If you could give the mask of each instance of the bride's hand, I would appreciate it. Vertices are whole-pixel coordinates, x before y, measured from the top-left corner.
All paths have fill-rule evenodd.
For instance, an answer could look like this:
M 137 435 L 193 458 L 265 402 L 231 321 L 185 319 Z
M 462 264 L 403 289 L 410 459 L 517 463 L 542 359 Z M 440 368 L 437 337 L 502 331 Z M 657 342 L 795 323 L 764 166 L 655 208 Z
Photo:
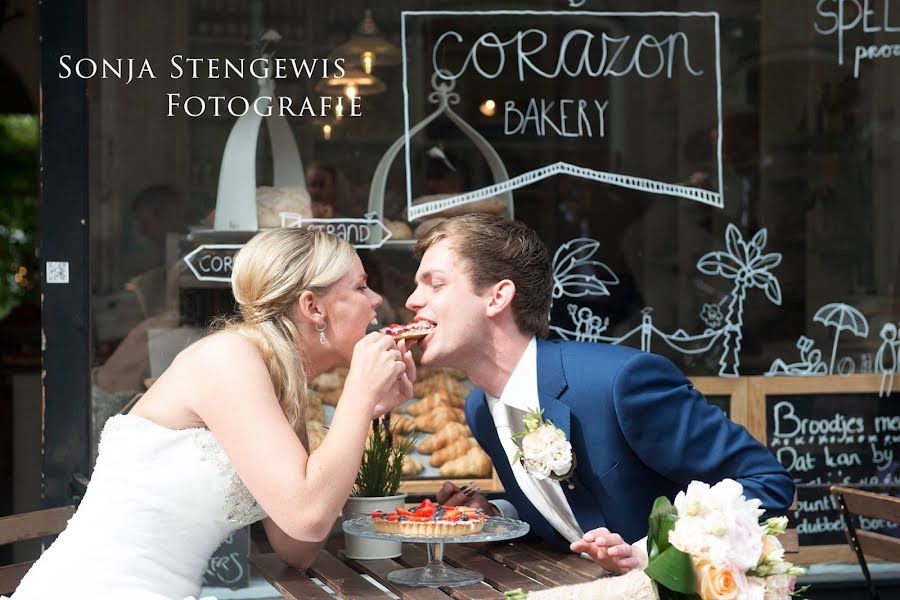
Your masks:
M 416 379 L 416 367 L 411 353 L 406 346 L 406 340 L 400 340 L 397 344 L 397 348 L 401 353 L 405 369 L 396 379 L 388 391 L 375 406 L 373 414 L 373 418 L 377 418 L 393 410 L 398 406 L 412 397 L 413 391 L 413 385 Z
M 358 399 L 366 398 L 369 407 L 374 407 L 377 402 L 393 397 L 399 378 L 404 378 L 412 357 L 405 357 L 392 338 L 381 333 L 373 332 L 362 338 L 355 346 L 342 397 Z M 411 382 L 409 386 L 411 395 Z

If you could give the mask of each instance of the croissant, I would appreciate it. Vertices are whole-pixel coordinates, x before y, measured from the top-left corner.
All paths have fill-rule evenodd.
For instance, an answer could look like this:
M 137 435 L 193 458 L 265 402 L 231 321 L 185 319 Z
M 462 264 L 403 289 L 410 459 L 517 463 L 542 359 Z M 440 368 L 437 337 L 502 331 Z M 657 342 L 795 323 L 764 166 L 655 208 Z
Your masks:
M 321 396 L 321 402 L 332 406 L 336 406 L 341 396 L 343 391 L 342 387 L 338 387 L 322 391 Z
M 467 379 L 466 373 L 460 369 L 450 368 L 445 368 L 444 371 L 447 375 L 457 380 L 462 381 Z
M 457 381 L 444 373 L 440 372 L 425 379 L 419 380 L 414 384 L 414 395 L 418 397 L 423 397 L 434 392 L 441 390 L 447 391 L 452 382 Z
M 326 435 L 326 430 L 322 424 L 322 423 L 315 421 L 309 421 L 307 424 L 307 428 L 309 448 L 309 452 L 314 452 L 320 446 Z
M 461 396 L 464 398 L 468 396 L 471 390 L 466 384 L 445 374 L 439 374 L 421 382 L 417 381 L 414 385 L 414 394 L 418 397 L 424 397 L 430 394 L 438 392 L 450 395 Z
M 413 421 L 409 416 L 393 413 L 392 412 L 390 419 L 390 426 L 393 433 L 402 435 L 411 432 L 415 429 Z
M 453 422 L 447 423 L 435 433 L 424 440 L 417 448 L 418 452 L 425 454 L 429 454 L 461 438 L 467 437 L 471 434 L 468 428 L 464 423 Z
M 447 386 L 447 390 L 451 395 L 460 396 L 464 399 L 470 394 L 472 390 L 464 383 L 460 381 L 451 379 Z
M 457 408 L 464 409 L 465 407 L 467 396 L 468 394 L 464 395 L 460 395 L 451 393 L 447 393 L 441 396 L 443 397 L 445 404 L 446 403 L 452 407 Z
M 434 452 L 431 456 L 430 462 L 431 466 L 439 467 L 449 461 L 464 455 L 472 447 L 477 446 L 477 442 L 472 437 L 463 437 L 441 449 Z
M 469 449 L 465 455 L 449 461 L 440 467 L 439 474 L 445 477 L 452 477 L 471 476 L 486 477 L 491 475 L 492 469 L 492 464 L 489 457 L 480 447 L 477 446 Z
M 406 477 L 412 477 L 417 475 L 425 469 L 424 465 L 415 459 L 408 455 L 403 457 L 402 470 L 402 475 Z
M 436 431 L 447 422 L 452 421 L 463 423 L 465 422 L 465 414 L 463 410 L 444 405 L 442 405 L 429 412 L 419 415 L 413 420 L 414 428 L 419 431 L 432 432 Z
M 308 406 L 322 406 L 322 394 L 318 391 L 314 390 L 311 388 L 307 388 L 306 400 Z
M 327 372 L 323 373 L 312 382 L 311 387 L 323 391 L 329 390 L 337 388 L 342 388 L 347 375 L 350 370 L 345 367 L 339 367 Z
M 411 415 L 418 416 L 434 409 L 443 404 L 441 397 L 435 394 L 427 396 L 416 402 L 408 406 L 405 410 Z
M 315 422 L 324 423 L 325 419 L 325 413 L 324 409 L 321 404 L 317 406 L 309 405 L 306 408 L 306 418 L 308 422 Z

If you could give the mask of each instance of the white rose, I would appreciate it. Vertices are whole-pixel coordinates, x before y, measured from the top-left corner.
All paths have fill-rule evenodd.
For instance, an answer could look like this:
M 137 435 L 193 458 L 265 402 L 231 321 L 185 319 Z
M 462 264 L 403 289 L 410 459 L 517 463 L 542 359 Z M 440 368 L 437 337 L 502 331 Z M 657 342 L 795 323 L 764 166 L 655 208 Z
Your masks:
M 571 444 L 563 439 L 558 439 L 551 446 L 552 453 L 551 468 L 554 474 L 561 477 L 566 475 L 571 471 L 572 465 L 572 455 Z
M 545 460 L 538 458 L 528 458 L 526 457 L 524 461 L 524 466 L 527 472 L 533 477 L 538 480 L 542 480 L 548 478 L 551 471 L 549 463 Z

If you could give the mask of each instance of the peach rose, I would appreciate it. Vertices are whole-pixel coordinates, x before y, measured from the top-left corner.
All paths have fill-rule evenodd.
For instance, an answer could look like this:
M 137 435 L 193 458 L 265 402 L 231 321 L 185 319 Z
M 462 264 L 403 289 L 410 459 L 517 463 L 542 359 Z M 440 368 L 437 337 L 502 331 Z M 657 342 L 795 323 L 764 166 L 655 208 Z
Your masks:
M 739 586 L 732 571 L 719 568 L 709 561 L 701 560 L 696 563 L 696 569 L 698 577 L 698 593 L 703 600 L 734 600 L 738 598 L 739 592 Z

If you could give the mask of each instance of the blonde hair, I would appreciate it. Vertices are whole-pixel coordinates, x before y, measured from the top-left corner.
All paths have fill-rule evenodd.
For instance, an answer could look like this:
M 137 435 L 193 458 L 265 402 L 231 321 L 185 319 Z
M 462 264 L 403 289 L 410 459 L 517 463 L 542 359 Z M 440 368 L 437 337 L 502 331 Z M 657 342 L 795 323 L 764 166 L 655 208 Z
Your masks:
M 303 292 L 310 291 L 319 296 L 349 272 L 356 254 L 351 245 L 344 240 L 326 233 L 284 228 L 257 234 L 234 257 L 231 286 L 241 316 L 220 320 L 216 327 L 221 330 L 233 330 L 251 340 L 257 347 L 267 367 L 280 405 L 287 419 L 305 445 L 307 441 L 305 418 L 307 390 L 307 357 L 301 345 L 298 333 L 288 313 Z

